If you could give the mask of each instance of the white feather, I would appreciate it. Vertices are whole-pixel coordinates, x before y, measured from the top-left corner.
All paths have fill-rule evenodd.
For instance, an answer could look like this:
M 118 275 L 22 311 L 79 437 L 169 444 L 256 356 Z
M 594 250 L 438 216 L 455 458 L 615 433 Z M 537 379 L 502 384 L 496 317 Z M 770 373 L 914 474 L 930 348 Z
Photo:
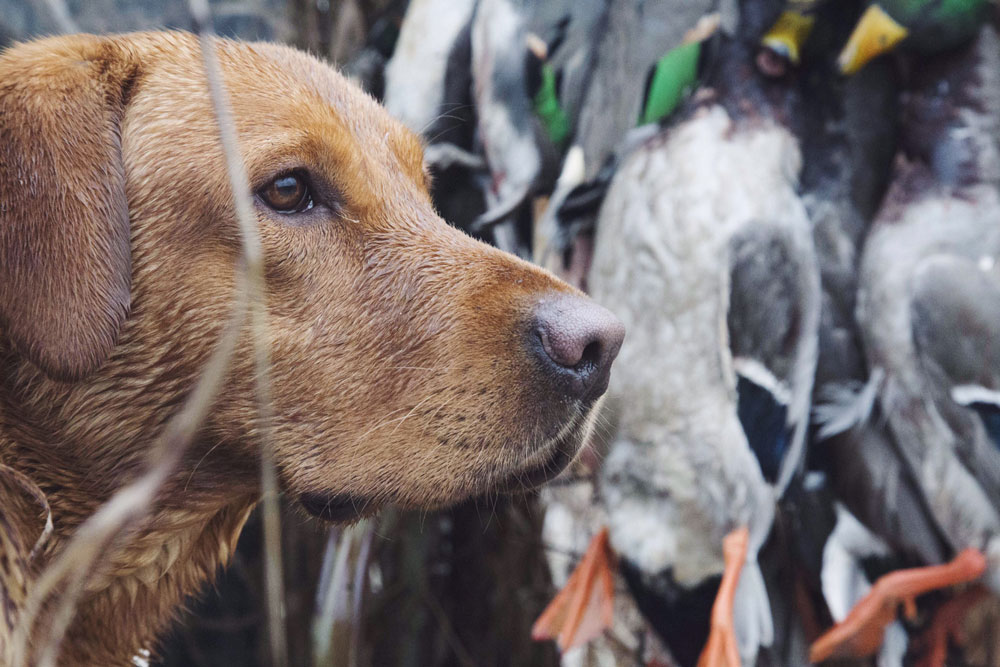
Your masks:
M 817 389 L 816 403 L 812 411 L 813 421 L 820 426 L 818 437 L 823 440 L 848 431 L 858 425 L 866 423 L 870 417 L 881 386 L 884 379 L 884 370 L 875 367 L 865 385 L 855 381 L 829 383 Z
M 967 406 L 977 403 L 985 403 L 1000 406 L 1000 391 L 992 390 L 979 385 L 960 385 L 952 388 L 951 393 L 952 399 L 960 405 Z

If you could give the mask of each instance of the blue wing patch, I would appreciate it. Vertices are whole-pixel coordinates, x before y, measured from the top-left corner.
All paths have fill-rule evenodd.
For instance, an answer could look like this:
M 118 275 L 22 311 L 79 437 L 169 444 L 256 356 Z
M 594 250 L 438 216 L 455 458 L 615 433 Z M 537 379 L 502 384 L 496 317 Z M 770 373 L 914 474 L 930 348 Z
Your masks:
M 772 484 L 777 480 L 783 459 L 789 448 L 792 438 L 792 433 L 787 424 L 787 406 L 778 400 L 770 391 L 742 375 L 738 375 L 737 385 L 738 403 L 738 416 L 749 444 L 757 459 L 765 479 Z
M 975 411 L 980 418 L 987 434 L 995 447 L 1000 449 L 1000 406 L 991 403 L 981 402 L 973 402 L 967 406 Z
M 702 649 L 707 641 L 711 624 L 711 611 L 721 580 L 721 576 L 710 576 L 689 590 L 676 582 L 670 569 L 654 575 L 644 572 L 626 558 L 621 558 L 620 569 L 627 586 L 643 616 L 670 651 L 680 667 L 695 667 Z

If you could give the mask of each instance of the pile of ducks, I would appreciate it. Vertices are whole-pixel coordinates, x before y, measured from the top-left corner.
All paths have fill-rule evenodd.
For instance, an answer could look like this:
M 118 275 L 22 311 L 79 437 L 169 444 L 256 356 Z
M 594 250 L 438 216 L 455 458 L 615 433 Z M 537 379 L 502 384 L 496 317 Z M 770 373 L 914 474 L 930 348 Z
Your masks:
M 988 0 L 882 0 L 878 3 L 813 0 L 411 0 L 384 75 L 384 103 L 426 139 L 438 206 L 455 225 L 545 266 L 586 290 L 621 317 L 628 331 L 593 441 L 566 474 L 542 493 L 553 580 L 563 587 L 534 627 L 537 638 L 557 640 L 567 664 L 798 665 L 839 659 L 847 664 L 1000 664 L 1000 279 L 1000 45 L 997 6 Z

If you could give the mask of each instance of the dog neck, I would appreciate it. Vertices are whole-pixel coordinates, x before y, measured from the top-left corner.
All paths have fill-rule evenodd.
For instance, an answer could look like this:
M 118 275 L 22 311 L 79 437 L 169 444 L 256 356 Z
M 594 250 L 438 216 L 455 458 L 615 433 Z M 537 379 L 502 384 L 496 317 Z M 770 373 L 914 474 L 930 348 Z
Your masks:
M 257 499 L 256 471 L 252 460 L 235 462 L 213 443 L 198 441 L 165 484 L 147 516 L 128 534 L 102 550 L 99 560 L 89 571 L 78 611 L 62 645 L 60 664 L 128 664 L 129 657 L 141 649 L 152 649 L 155 638 L 172 619 L 183 600 L 202 589 L 230 559 L 243 526 Z M 23 393 L 0 381 L 0 463 L 26 476 L 44 495 L 51 509 L 53 531 L 34 558 L 28 557 L 44 526 L 45 514 L 39 501 L 10 479 L 0 479 L 0 521 L 6 537 L 0 544 L 7 566 L 0 574 L 1 595 L 12 608 L 7 620 L 7 634 L 16 625 L 24 600 L 31 591 L 31 581 L 62 553 L 80 525 L 128 481 L 136 478 L 145 465 L 143 442 L 151 442 L 156 433 L 145 433 L 142 425 L 122 424 L 118 434 L 109 429 L 105 446 L 112 446 L 121 454 L 113 459 L 91 455 L 95 445 L 77 440 L 58 418 L 58 409 L 42 415 L 34 407 L 38 402 L 19 400 Z M 47 393 L 45 405 L 60 407 L 72 398 L 58 394 L 66 388 L 38 385 L 35 390 Z M 0 627 L 0 658 L 11 644 Z M 48 621 L 44 617 L 34 627 L 45 628 Z M 119 434 L 128 434 L 128 443 L 118 439 Z
M 116 664 L 143 649 L 154 650 L 156 638 L 175 617 L 177 610 L 186 598 L 202 589 L 213 580 L 220 567 L 226 565 L 235 549 L 239 535 L 254 504 L 254 498 L 243 498 L 209 515 L 181 517 L 169 512 L 158 512 L 143 530 L 118 551 L 105 571 L 88 581 L 86 597 L 78 612 L 78 621 L 68 632 L 63 655 L 84 664 Z M 94 630 L 98 622 L 105 635 Z

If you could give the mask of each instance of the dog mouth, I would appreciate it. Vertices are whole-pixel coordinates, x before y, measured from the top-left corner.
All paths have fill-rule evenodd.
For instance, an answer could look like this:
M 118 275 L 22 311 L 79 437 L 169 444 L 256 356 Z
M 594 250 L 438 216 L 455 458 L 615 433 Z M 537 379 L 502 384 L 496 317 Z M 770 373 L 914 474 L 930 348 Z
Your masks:
M 578 447 L 573 444 L 571 439 L 550 444 L 551 451 L 541 462 L 502 478 L 496 485 L 496 490 L 502 493 L 513 493 L 530 491 L 543 485 L 557 476 L 570 464 L 577 454 Z M 367 499 L 351 495 L 338 494 L 304 493 L 299 496 L 299 503 L 308 514 L 331 523 L 351 523 L 375 514 L 381 507 Z
M 576 457 L 589 431 L 591 419 L 584 413 L 572 418 L 525 466 L 500 478 L 493 486 L 493 490 L 505 493 L 527 492 L 537 488 L 557 477 Z M 331 523 L 351 523 L 376 514 L 382 506 L 368 498 L 349 494 L 332 494 L 308 492 L 299 495 L 298 500 L 305 511 L 315 517 Z
M 541 463 L 526 470 L 511 474 L 498 484 L 498 490 L 507 493 L 522 491 L 530 491 L 543 485 L 556 477 L 573 461 L 577 452 L 576 447 L 569 451 L 563 446 L 555 446 L 550 456 Z
M 589 418 L 578 416 L 569 422 L 547 446 L 542 448 L 546 453 L 541 460 L 530 465 L 503 478 L 495 487 L 501 492 L 508 493 L 533 490 L 552 480 L 565 470 L 576 457 L 581 448 L 589 430 Z
M 367 499 L 347 494 L 336 494 L 304 493 L 299 496 L 299 503 L 310 515 L 328 522 L 337 523 L 350 523 L 375 514 L 381 508 Z

